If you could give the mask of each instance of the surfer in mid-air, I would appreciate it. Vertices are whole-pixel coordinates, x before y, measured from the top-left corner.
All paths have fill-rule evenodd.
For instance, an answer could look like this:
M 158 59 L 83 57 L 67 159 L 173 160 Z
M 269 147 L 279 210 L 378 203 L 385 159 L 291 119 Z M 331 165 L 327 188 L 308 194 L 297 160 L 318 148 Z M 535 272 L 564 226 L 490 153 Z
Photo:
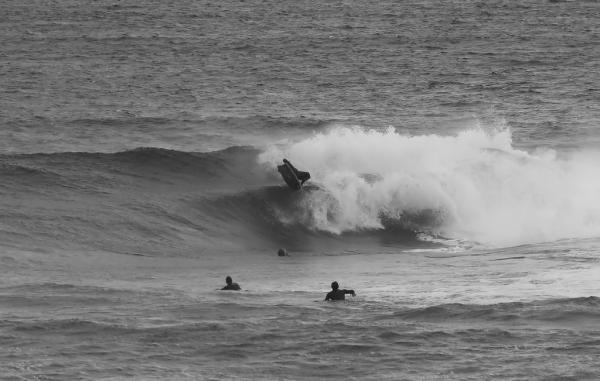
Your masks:
M 293 189 L 297 190 L 301 189 L 304 182 L 310 179 L 310 173 L 305 171 L 300 171 L 295 168 L 287 159 L 283 159 L 283 164 L 278 166 L 277 168 L 282 177 L 287 184 Z

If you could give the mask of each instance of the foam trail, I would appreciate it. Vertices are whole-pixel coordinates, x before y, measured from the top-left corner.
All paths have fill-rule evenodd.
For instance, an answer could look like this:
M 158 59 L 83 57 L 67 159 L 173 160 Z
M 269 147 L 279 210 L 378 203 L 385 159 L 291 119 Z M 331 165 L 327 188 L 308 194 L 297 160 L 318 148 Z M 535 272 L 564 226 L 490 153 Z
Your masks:
M 566 238 L 580 238 L 600 236 L 600 179 L 597 175 L 600 152 L 579 152 L 567 158 L 558 158 L 554 151 L 548 150 L 530 153 L 513 148 L 509 129 L 489 131 L 478 129 L 465 130 L 454 136 L 425 135 L 413 136 L 399 134 L 392 128 L 382 131 L 339 127 L 282 148 L 272 147 L 259 156 L 259 160 L 273 166 L 286 156 L 299 168 L 309 170 L 313 179 L 324 189 L 306 198 L 306 207 L 313 211 L 314 228 L 337 233 L 365 229 L 383 228 L 391 221 L 419 230 L 452 238 L 464 239 L 494 246 L 550 241 Z

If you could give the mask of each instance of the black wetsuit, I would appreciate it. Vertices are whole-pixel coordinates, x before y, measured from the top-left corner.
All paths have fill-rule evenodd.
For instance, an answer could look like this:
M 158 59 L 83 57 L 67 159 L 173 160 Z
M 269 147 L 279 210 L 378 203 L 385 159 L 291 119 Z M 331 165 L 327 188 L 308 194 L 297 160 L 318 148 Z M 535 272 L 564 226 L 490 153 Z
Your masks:
M 333 290 L 327 294 L 325 299 L 326 301 L 331 300 L 345 300 L 345 294 L 350 294 L 355 295 L 355 294 L 354 290 L 340 289 L 336 289 L 338 290 Z
M 241 290 L 241 288 L 238 284 L 234 282 L 234 283 L 229 284 L 223 287 L 221 290 Z
M 301 181 L 301 185 L 302 184 L 308 180 L 310 179 L 310 174 L 309 172 L 301 171 L 297 170 L 287 159 L 283 159 L 283 162 L 289 165 L 296 175 L 296 177 Z

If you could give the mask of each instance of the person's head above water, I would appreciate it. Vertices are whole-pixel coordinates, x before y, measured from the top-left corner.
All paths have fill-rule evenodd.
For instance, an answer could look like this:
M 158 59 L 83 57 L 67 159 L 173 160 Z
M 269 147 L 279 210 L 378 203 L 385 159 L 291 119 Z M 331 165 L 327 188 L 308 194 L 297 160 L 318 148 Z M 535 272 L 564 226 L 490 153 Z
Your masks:
M 232 277 L 230 276 L 226 276 L 225 280 L 226 282 L 226 286 L 223 287 L 222 290 L 241 290 L 241 288 L 238 283 L 233 282 Z
M 339 289 L 339 285 L 337 281 L 335 281 L 331 283 L 331 285 L 332 291 L 328 292 L 325 298 L 325 301 L 332 300 L 345 300 L 345 296 L 346 294 L 350 294 L 354 297 L 356 295 L 355 291 L 351 289 Z

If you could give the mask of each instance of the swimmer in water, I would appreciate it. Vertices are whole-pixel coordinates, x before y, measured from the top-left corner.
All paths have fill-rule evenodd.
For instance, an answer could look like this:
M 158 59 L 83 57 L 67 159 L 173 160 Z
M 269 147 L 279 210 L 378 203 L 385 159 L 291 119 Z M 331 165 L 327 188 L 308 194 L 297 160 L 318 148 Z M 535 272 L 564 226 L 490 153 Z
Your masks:
M 337 281 L 333 281 L 331 285 L 332 291 L 327 294 L 325 298 L 325 301 L 332 300 L 334 301 L 339 300 L 345 300 L 345 295 L 350 293 L 353 297 L 354 296 L 356 295 L 355 291 L 350 289 L 339 289 L 339 286 Z
M 233 282 L 231 277 L 227 275 L 226 280 L 226 286 L 225 286 L 220 290 L 241 290 L 241 288 L 239 285 L 239 284 Z

